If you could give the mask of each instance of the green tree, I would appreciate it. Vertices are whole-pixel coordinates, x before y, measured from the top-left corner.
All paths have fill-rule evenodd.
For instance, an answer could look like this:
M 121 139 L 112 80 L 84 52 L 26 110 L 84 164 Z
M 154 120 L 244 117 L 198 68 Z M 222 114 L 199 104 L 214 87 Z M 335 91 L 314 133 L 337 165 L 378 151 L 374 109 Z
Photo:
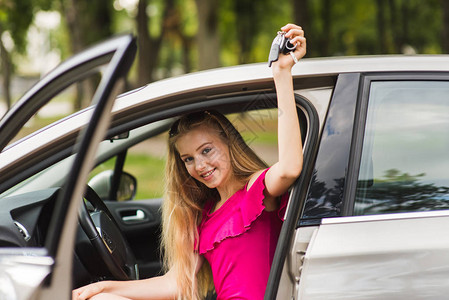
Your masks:
M 10 84 L 14 71 L 12 58 L 13 52 L 23 53 L 26 46 L 26 34 L 33 18 L 34 7 L 31 0 L 16 1 L 12 0 L 4 0 L 0 2 L 0 54 L 2 81 L 4 96 L 8 109 L 11 105 Z M 4 43 L 3 38 L 8 32 L 14 43 L 14 47 L 10 51 Z
M 196 0 L 198 23 L 197 42 L 199 59 L 198 66 L 200 70 L 217 67 L 221 66 L 220 57 L 220 49 L 219 22 L 218 18 L 219 14 L 220 2 L 217 0 Z
M 440 0 L 442 11 L 443 26 L 442 27 L 442 44 L 443 52 L 445 53 L 449 53 L 449 1 L 445 0 Z
M 449 51 L 449 1 L 441 0 L 348 0 L 344 1 L 328 0 L 262 0 L 258 1 L 240 0 L 137 0 L 135 11 L 126 13 L 113 8 L 119 0 L 100 0 L 96 1 L 80 0 L 2 0 L 0 4 L 0 34 L 6 37 L 5 31 L 13 38 L 15 46 L 12 51 L 2 43 L 5 39 L 0 40 L 0 52 L 4 95 L 9 100 L 9 83 L 13 69 L 12 61 L 15 53 L 26 48 L 26 33 L 36 11 L 49 9 L 58 10 L 63 17 L 63 38 L 70 46 L 69 54 L 78 52 L 92 44 L 124 29 L 137 33 L 139 50 L 135 70 L 135 85 L 141 86 L 158 78 L 172 75 L 175 70 L 185 72 L 223 66 L 266 61 L 272 40 L 281 26 L 292 21 L 305 29 L 308 45 L 308 57 L 341 55 L 390 54 L 415 51 L 419 53 L 440 53 Z M 75 110 L 82 106 L 83 95 L 89 96 L 91 82 L 80 85 Z
M 184 66 L 184 72 L 190 72 L 192 68 L 190 53 L 192 47 L 194 34 L 190 32 L 189 26 L 185 26 L 189 21 L 188 13 L 195 14 L 190 9 L 186 9 L 193 1 L 176 1 L 174 0 L 158 1 L 139 0 L 136 18 L 139 51 L 138 56 L 138 75 L 137 84 L 140 86 L 148 83 L 154 81 L 154 74 L 157 68 L 163 67 L 166 71 L 166 76 L 170 76 L 170 71 L 174 64 L 177 57 L 175 54 L 179 49 L 182 54 L 179 62 Z M 147 12 L 149 8 L 153 8 L 158 13 L 152 14 L 150 17 Z M 161 54 L 162 49 L 164 49 L 163 53 Z
M 340 55 L 359 55 L 413 53 L 442 53 L 443 43 L 449 39 L 447 32 L 449 32 L 449 6 L 445 0 L 369 0 L 363 1 L 349 0 L 345 1 L 325 0 L 292 0 L 295 13 L 295 22 L 303 26 L 305 30 L 308 44 L 308 57 Z
M 112 15 L 113 11 L 112 0 L 98 0 L 94 1 L 86 0 L 58 0 L 52 4 L 61 12 L 65 18 L 69 34 L 70 47 L 72 54 L 77 53 L 84 49 L 90 45 L 105 39 L 112 35 Z M 77 91 L 74 103 L 74 110 L 78 110 L 85 105 L 84 99 L 90 99 L 94 92 L 97 83 L 97 79 L 92 79 L 77 85 Z

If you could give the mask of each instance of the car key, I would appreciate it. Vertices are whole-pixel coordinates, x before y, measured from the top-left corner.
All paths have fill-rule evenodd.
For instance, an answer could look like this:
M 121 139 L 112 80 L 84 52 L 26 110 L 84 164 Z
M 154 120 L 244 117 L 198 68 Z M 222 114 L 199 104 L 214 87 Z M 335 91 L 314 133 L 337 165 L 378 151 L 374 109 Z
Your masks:
M 271 67 L 272 62 L 274 62 L 278 60 L 280 51 L 280 45 L 281 45 L 284 38 L 284 34 L 282 32 L 278 32 L 277 36 L 274 39 L 272 43 L 269 55 L 268 62 L 268 66 Z

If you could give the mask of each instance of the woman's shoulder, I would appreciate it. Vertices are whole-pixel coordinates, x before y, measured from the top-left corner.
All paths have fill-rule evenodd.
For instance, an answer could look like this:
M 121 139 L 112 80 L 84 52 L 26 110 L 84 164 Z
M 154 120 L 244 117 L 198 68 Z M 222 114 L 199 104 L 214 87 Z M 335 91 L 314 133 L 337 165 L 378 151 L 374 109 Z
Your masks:
M 249 190 L 258 179 L 262 180 L 265 174 L 268 169 L 269 168 L 265 169 L 264 169 L 257 171 L 251 175 L 246 186 L 246 190 Z

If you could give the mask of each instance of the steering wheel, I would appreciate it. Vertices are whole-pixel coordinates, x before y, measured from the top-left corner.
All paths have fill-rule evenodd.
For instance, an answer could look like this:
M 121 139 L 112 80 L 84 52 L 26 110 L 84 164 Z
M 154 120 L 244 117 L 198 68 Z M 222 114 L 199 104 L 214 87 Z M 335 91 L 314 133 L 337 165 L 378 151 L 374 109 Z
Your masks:
M 79 221 L 82 228 L 101 257 L 114 278 L 118 280 L 135 280 L 139 278 L 138 266 L 134 255 L 129 245 L 118 226 L 115 220 L 107 207 L 95 191 L 88 185 L 84 197 L 92 206 L 94 210 L 90 213 L 84 200 L 83 206 L 79 211 Z

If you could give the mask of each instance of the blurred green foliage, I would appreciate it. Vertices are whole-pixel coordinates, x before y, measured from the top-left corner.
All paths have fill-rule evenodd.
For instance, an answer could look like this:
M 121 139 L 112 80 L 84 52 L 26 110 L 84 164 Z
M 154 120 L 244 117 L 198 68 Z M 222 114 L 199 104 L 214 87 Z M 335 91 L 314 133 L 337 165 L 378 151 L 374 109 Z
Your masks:
M 448 53 L 449 39 L 449 7 L 444 0 L 347 0 L 343 1 L 331 0 L 209 0 L 214 10 L 208 17 L 216 19 L 217 29 L 211 33 L 218 37 L 219 47 L 211 47 L 218 57 L 219 65 L 212 65 L 208 67 L 226 66 L 266 61 L 273 37 L 282 25 L 290 22 L 300 24 L 305 30 L 308 46 L 307 57 L 347 55 L 400 54 L 435 54 Z M 5 32 L 10 35 L 16 46 L 9 53 L 15 65 L 23 64 L 23 53 L 27 45 L 27 33 L 37 12 L 44 10 L 58 11 L 61 16 L 61 24 L 47 35 L 52 49 L 56 49 L 63 59 L 84 48 L 113 34 L 132 32 L 139 39 L 143 39 L 137 25 L 139 8 L 144 9 L 150 43 L 160 43 L 141 50 L 151 59 L 143 62 L 137 59 L 130 75 L 129 87 L 136 87 L 149 81 L 198 70 L 203 57 L 199 57 L 199 48 L 212 46 L 207 44 L 198 45 L 200 11 L 197 6 L 202 3 L 198 0 L 56 0 L 0 0 L 0 32 L 3 40 Z M 142 64 L 149 64 L 154 59 L 149 68 L 152 75 L 142 74 Z
M 139 152 L 132 152 L 127 155 L 125 169 L 124 171 L 129 173 L 137 179 L 137 191 L 134 199 L 149 199 L 162 197 L 164 192 L 164 183 L 165 159 L 152 155 Z M 97 166 L 90 174 L 90 179 L 103 171 L 114 169 L 115 157 Z
M 305 8 L 309 21 L 306 27 L 306 36 L 316 45 L 328 44 L 328 55 L 349 55 L 372 54 L 401 53 L 396 44 L 410 45 L 419 53 L 442 53 L 442 9 L 440 0 L 347 0 L 343 1 L 329 0 L 303 0 L 299 2 L 308 4 Z M 218 5 L 219 31 L 221 46 L 220 60 L 224 66 L 246 63 L 265 61 L 269 46 L 277 30 L 286 23 L 295 21 L 297 13 L 293 8 L 293 0 L 221 0 Z M 31 22 L 34 14 L 39 10 L 59 10 L 63 16 L 61 20 L 66 20 L 64 8 L 68 1 L 64 0 L 41 0 L 37 1 L 23 0 L 18 1 L 2 0 L 0 4 L 0 23 L 4 30 L 9 30 L 19 49 L 23 48 L 26 43 L 26 30 Z M 80 0 L 80 9 L 92 10 L 95 14 L 88 14 L 79 20 L 79 24 L 95 25 L 90 18 L 104 14 L 111 16 L 112 22 L 107 32 L 136 32 L 135 20 L 136 10 L 112 9 L 118 0 L 103 0 L 97 2 L 106 2 L 109 10 L 99 10 L 106 5 L 92 5 L 92 1 Z M 197 11 L 194 0 L 175 0 L 173 8 L 177 14 L 169 16 L 179 18 L 184 34 L 193 38 L 198 30 Z M 147 7 L 146 12 L 149 18 L 150 36 L 160 36 L 165 0 L 146 0 Z M 166 48 L 179 50 L 181 44 L 173 32 L 167 31 L 164 41 Z M 57 47 L 65 48 L 69 38 L 60 35 L 68 35 L 67 24 L 63 21 L 56 35 L 60 41 Z M 309 57 L 322 56 L 323 49 L 311 47 L 308 53 Z M 99 29 L 92 28 L 84 33 L 92 35 Z M 381 26 L 385 28 L 385 35 L 381 37 Z M 385 49 L 379 49 L 382 43 L 386 44 Z M 378 19 L 381 11 L 384 19 Z M 94 35 L 89 40 L 95 41 Z M 176 60 L 181 58 L 175 55 Z

